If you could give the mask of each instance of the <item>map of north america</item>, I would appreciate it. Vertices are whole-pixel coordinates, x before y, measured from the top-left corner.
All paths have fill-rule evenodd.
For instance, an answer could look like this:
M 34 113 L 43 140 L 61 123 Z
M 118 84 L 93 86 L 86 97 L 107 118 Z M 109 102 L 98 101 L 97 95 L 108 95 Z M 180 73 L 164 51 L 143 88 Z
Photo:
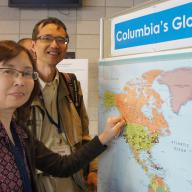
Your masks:
M 170 70 L 152 69 L 145 72 L 140 76 L 135 76 L 135 78 L 129 80 L 124 84 L 122 89 L 117 92 L 113 92 L 113 90 L 105 88 L 102 97 L 102 102 L 105 110 L 108 111 L 112 110 L 116 108 L 126 121 L 126 126 L 123 133 L 123 141 L 129 146 L 134 158 L 145 174 L 148 177 L 149 183 L 147 183 L 147 192 L 175 192 L 170 189 L 169 183 L 165 178 L 166 173 L 168 168 L 163 166 L 152 154 L 153 148 L 156 148 L 164 137 L 172 137 L 172 128 L 170 125 L 170 120 L 163 111 L 166 104 L 169 103 L 170 111 L 177 116 L 180 114 L 180 109 L 192 101 L 192 68 L 187 66 L 185 67 L 177 67 Z M 169 97 L 169 100 L 162 98 L 161 91 L 156 88 L 156 85 L 166 87 Z M 173 145 L 176 141 L 172 141 Z M 184 143 L 181 145 L 189 145 Z

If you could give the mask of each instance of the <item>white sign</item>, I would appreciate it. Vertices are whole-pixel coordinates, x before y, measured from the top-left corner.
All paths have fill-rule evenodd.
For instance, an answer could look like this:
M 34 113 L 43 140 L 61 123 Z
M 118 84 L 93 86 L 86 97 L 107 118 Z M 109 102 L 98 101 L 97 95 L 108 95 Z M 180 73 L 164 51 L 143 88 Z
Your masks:
M 80 81 L 83 94 L 84 102 L 87 109 L 88 105 L 88 59 L 64 59 L 58 64 L 57 65 L 58 70 L 61 72 L 70 73 L 74 73 L 79 81 Z

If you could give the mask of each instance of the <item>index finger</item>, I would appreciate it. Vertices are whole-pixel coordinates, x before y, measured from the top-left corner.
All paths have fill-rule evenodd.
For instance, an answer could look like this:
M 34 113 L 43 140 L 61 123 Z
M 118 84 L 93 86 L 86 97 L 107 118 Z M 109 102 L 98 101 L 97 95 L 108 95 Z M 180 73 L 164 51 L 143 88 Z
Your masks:
M 108 118 L 108 122 L 114 124 L 115 124 L 121 121 L 122 120 L 122 116 L 117 116 L 119 117 L 112 117 Z

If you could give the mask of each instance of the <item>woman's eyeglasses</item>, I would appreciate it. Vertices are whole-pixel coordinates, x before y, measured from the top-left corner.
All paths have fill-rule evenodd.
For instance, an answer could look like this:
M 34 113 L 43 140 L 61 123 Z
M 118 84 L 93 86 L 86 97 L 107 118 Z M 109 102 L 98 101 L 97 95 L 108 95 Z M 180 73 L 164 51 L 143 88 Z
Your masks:
M 33 71 L 25 70 L 27 71 L 20 71 L 16 69 L 12 68 L 0 68 L 0 74 L 6 77 L 10 78 L 14 78 L 19 77 L 20 73 L 21 74 L 23 78 L 37 80 L 38 78 L 38 73 Z

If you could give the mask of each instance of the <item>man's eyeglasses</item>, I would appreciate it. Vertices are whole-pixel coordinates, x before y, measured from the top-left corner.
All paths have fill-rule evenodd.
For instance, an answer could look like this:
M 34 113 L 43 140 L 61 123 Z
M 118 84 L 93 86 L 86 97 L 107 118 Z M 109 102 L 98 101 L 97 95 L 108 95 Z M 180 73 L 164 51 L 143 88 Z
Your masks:
M 55 40 L 59 45 L 67 45 L 69 42 L 69 38 L 67 37 L 56 36 L 56 37 L 49 35 L 43 35 L 38 37 L 37 36 L 36 40 L 39 40 L 45 43 L 50 44 Z
M 38 79 L 38 73 L 33 71 L 26 71 L 28 70 L 24 71 L 20 71 L 16 69 L 12 68 L 0 68 L 0 74 L 6 77 L 10 78 L 14 78 L 19 76 L 19 74 L 23 75 L 21 76 L 27 79 L 31 79 L 36 80 Z

